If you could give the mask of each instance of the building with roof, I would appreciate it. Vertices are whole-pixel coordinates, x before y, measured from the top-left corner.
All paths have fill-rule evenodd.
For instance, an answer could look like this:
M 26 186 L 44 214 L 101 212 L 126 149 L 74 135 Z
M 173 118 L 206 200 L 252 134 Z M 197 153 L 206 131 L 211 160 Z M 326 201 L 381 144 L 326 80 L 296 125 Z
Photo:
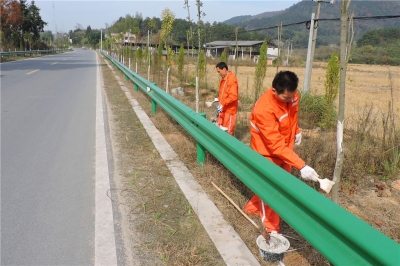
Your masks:
M 259 55 L 259 50 L 264 41 L 213 41 L 215 42 L 206 43 L 202 46 L 204 47 L 206 56 L 211 58 L 220 57 L 225 48 L 228 50 L 229 55 L 226 55 L 231 59 L 235 59 L 236 51 L 236 47 L 238 47 L 238 51 L 237 54 L 239 58 L 243 59 L 253 60 L 251 61 L 257 62 Z M 268 64 L 272 66 L 272 61 L 279 56 L 279 49 L 273 44 L 269 43 L 267 50 Z
M 137 43 L 137 38 L 135 34 L 128 32 L 124 32 L 126 33 L 111 33 L 111 38 L 113 38 L 117 41 L 116 42 L 124 46 L 131 46 Z

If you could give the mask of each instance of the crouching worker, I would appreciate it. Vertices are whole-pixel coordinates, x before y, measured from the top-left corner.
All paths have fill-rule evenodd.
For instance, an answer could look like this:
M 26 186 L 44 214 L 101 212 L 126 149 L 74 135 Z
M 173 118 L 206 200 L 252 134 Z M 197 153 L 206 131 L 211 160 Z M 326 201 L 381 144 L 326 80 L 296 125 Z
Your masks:
M 235 126 L 238 107 L 238 82 L 236 76 L 232 72 L 228 70 L 228 65 L 224 62 L 219 62 L 216 66 L 217 73 L 221 76 L 220 86 L 218 99 L 219 103 L 217 110 L 219 112 L 218 119 L 218 126 L 225 129 L 231 135 L 233 135 Z
M 318 175 L 313 168 L 309 167 L 294 151 L 294 146 L 300 144 L 301 140 L 301 132 L 298 123 L 298 109 L 300 99 L 297 90 L 299 80 L 296 74 L 290 71 L 281 71 L 274 77 L 271 88 L 266 91 L 258 100 L 253 107 L 250 118 L 251 148 L 291 174 L 291 168 L 294 167 L 299 170 L 303 179 L 317 181 Z M 280 232 L 280 218 L 278 214 L 267 205 L 255 194 L 244 207 L 244 211 L 248 214 L 252 214 L 259 215 L 268 233 L 273 231 Z

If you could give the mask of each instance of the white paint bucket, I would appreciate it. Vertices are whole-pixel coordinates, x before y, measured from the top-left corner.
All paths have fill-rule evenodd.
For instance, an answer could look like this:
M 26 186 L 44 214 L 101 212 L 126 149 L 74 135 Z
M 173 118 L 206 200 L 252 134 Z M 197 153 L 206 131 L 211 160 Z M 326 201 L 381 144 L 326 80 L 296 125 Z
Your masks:
M 260 254 L 262 258 L 266 261 L 282 261 L 286 252 L 287 252 L 290 246 L 290 242 L 284 237 L 281 234 L 271 233 L 269 243 L 267 243 L 265 239 L 261 234 L 256 240 L 257 245 L 259 248 Z

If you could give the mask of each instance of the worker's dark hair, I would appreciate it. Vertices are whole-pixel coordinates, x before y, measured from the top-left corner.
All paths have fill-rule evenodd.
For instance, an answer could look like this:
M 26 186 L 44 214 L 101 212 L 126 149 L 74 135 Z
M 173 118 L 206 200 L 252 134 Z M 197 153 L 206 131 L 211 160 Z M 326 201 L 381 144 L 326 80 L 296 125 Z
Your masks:
M 273 80 L 272 85 L 272 86 L 276 91 L 279 95 L 285 92 L 286 90 L 290 92 L 293 92 L 297 90 L 299 80 L 297 76 L 294 72 L 288 71 L 279 71 L 281 72 L 277 73 Z
M 226 68 L 227 71 L 228 69 L 228 67 L 226 63 L 224 62 L 219 62 L 218 64 L 217 62 L 216 68 L 217 68 L 221 69 Z

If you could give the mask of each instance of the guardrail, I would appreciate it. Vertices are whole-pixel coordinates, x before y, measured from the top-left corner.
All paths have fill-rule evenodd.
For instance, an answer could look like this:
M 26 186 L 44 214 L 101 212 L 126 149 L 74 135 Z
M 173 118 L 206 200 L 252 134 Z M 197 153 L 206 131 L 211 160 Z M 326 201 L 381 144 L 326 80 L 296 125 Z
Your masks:
M 267 203 L 294 229 L 331 262 L 336 265 L 400 265 L 400 245 L 391 239 L 327 198 L 300 180 L 269 161 L 240 141 L 224 132 L 207 120 L 202 115 L 197 113 L 159 88 L 153 83 L 145 79 L 102 51 L 101 53 L 110 61 L 125 75 L 126 79 L 133 81 L 135 90 L 142 89 L 152 100 L 152 111 L 156 112 L 156 106 L 159 105 L 173 118 L 196 140 L 201 152 L 204 148 L 209 151 L 247 186 Z
M 4 52 L 0 52 L 0 57 L 8 56 L 6 57 L 10 58 L 10 56 L 12 56 L 16 57 L 20 56 L 20 55 L 25 57 L 27 55 L 31 56 L 33 55 L 52 54 L 60 53 L 68 51 L 73 49 L 57 49 L 55 50 L 39 50 L 21 51 L 14 51 Z

